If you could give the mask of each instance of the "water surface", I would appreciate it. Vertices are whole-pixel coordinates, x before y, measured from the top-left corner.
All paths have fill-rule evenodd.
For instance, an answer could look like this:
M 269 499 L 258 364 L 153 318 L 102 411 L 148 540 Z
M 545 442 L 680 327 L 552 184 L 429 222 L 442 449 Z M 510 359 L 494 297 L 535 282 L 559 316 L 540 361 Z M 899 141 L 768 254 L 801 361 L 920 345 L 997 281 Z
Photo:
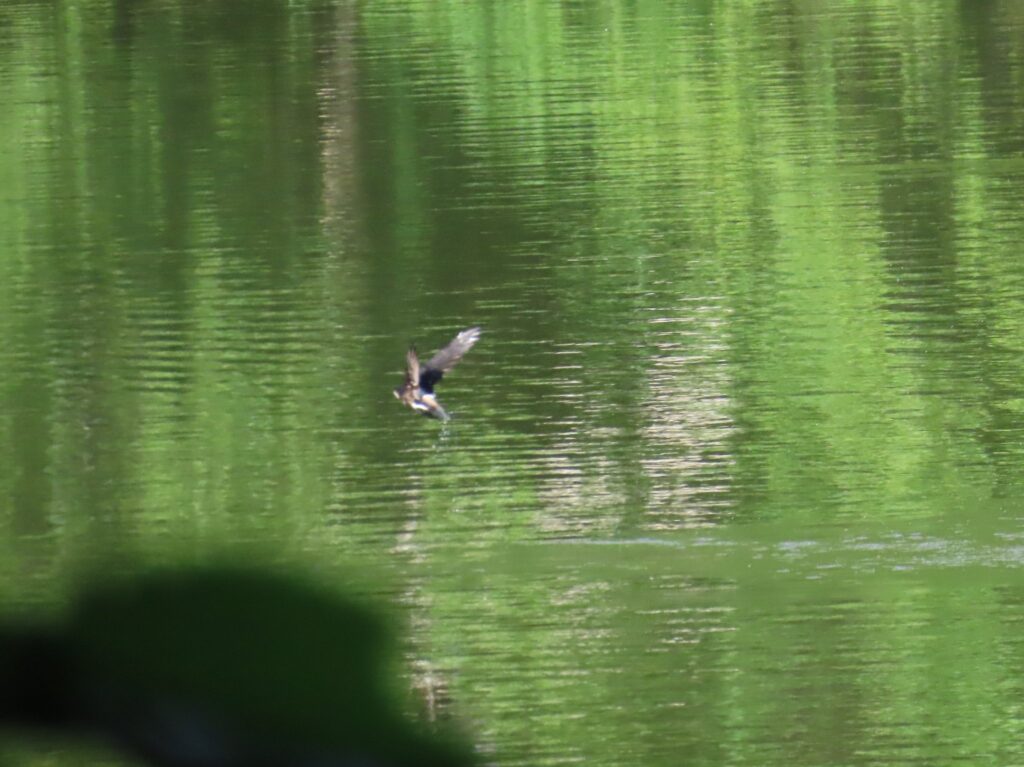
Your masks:
M 197 557 L 243 543 L 340 581 L 355 568 L 408 617 L 410 671 L 443 687 L 443 713 L 461 719 L 491 761 L 503 765 L 1008 764 L 1024 760 L 1021 718 L 1024 440 L 1024 133 L 1024 17 L 1013 4 L 862 3 L 832 9 L 800 4 L 478 4 L 408 2 L 185 5 L 172 1 L 141 4 L 85 2 L 54 10 L 19 3 L 3 11 L 0 68 L 0 587 L 7 603 L 53 603 L 95 562 Z M 392 398 L 409 341 L 429 355 L 468 325 L 482 325 L 484 337 L 438 390 L 454 419 L 445 426 L 410 414 Z M 17 760 L 41 764 L 51 751 L 18 747 Z

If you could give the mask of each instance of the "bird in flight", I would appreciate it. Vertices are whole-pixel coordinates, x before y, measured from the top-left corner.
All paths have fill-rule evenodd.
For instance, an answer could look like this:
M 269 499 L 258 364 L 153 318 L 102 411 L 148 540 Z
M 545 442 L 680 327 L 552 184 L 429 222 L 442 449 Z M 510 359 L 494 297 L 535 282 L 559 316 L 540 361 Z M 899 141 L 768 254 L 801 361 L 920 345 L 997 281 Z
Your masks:
M 403 404 L 420 413 L 443 420 L 448 420 L 449 416 L 437 400 L 433 388 L 442 378 L 445 373 L 452 369 L 478 340 L 481 332 L 480 327 L 473 327 L 459 332 L 452 341 L 425 363 L 420 363 L 415 347 L 411 346 L 407 351 L 405 378 L 402 384 L 394 389 L 394 394 Z

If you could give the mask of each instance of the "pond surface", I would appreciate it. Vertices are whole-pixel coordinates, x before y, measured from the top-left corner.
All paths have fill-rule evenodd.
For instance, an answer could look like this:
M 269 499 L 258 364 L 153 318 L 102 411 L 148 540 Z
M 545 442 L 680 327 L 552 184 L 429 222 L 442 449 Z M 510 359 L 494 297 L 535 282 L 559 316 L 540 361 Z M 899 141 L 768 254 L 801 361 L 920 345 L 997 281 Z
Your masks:
M 354 570 L 409 618 L 409 667 L 443 689 L 443 705 L 496 765 L 876 765 L 1024 763 L 1024 95 L 1024 13 L 1016 2 L 716 3 L 460 3 L 456 2 L 96 3 L 14 4 L 0 11 L 0 591 L 6 604 L 52 604 L 83 570 L 116 562 L 196 559 L 242 545 L 342 582 Z M 484 336 L 437 390 L 453 417 L 446 425 L 411 414 L 392 398 L 410 341 L 427 355 L 473 324 Z M 23 763 L 52 764 L 60 749 L 17 749 Z

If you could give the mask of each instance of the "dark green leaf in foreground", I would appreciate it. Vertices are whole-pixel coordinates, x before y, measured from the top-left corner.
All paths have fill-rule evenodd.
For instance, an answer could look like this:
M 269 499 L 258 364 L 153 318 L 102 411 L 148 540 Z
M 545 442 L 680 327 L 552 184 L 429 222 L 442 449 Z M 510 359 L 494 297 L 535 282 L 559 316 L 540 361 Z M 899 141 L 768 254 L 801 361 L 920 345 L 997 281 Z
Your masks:
M 236 569 L 211 569 L 191 572 L 152 574 L 83 596 L 64 626 L 46 631 L 6 630 L 0 640 L 0 712 L 5 722 L 95 732 L 159 765 L 418 765 L 434 767 L 472 763 L 469 750 L 416 726 L 403 710 L 390 630 L 385 621 L 360 604 L 297 581 Z

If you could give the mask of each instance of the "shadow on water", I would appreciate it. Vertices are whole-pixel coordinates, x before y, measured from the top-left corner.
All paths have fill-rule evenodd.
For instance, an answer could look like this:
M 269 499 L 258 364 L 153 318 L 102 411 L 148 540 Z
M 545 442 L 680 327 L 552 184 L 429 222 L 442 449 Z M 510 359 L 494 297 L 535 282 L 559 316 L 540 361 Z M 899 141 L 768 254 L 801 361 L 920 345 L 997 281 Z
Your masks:
M 409 717 L 396 662 L 393 629 L 378 612 L 362 602 L 308 581 L 231 566 L 144 573 L 84 589 L 62 619 L 9 621 L 0 627 L 0 725 L 12 732 L 37 731 L 98 737 L 152 764 L 167 767 L 227 767 L 231 765 L 329 765 L 453 767 L 475 763 L 471 750 L 449 732 L 432 731 Z

